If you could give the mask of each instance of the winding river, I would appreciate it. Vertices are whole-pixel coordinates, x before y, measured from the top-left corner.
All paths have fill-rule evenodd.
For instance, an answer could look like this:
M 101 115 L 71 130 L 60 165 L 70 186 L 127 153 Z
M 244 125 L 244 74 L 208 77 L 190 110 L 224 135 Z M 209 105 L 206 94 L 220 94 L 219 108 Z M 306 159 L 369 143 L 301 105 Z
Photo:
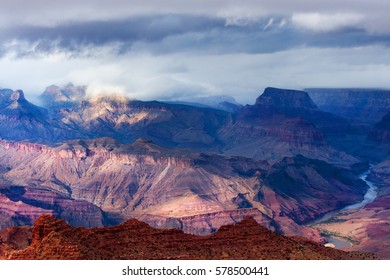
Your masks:
M 358 177 L 363 180 L 369 187 L 362 201 L 345 207 L 339 210 L 333 211 L 325 214 L 321 217 L 317 219 L 310 223 L 312 226 L 321 223 L 325 222 L 333 218 L 339 214 L 346 210 L 356 210 L 358 211 L 363 208 L 367 204 L 372 202 L 376 199 L 377 195 L 377 188 L 374 183 L 373 183 L 367 179 L 370 174 L 372 169 L 372 165 L 370 165 L 370 168 L 365 172 Z M 337 248 L 350 247 L 351 245 L 347 240 L 334 236 L 325 236 L 328 240 L 328 242 L 334 244 Z

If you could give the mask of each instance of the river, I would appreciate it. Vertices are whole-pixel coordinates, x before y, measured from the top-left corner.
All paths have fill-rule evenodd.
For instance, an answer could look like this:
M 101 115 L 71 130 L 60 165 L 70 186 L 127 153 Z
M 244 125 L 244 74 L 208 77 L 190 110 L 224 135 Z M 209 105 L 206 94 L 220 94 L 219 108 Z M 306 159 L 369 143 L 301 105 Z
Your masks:
M 374 183 L 371 182 L 367 179 L 372 169 L 372 165 L 370 165 L 370 168 L 365 172 L 358 177 L 363 180 L 369 187 L 362 201 L 345 207 L 339 210 L 334 211 L 326 213 L 321 217 L 315 220 L 310 223 L 312 226 L 321 223 L 325 222 L 333 218 L 339 214 L 346 210 L 355 210 L 359 211 L 361 209 L 367 204 L 374 201 L 377 196 L 377 188 Z M 328 240 L 328 242 L 334 244 L 337 248 L 341 248 L 350 247 L 351 245 L 349 241 L 345 239 L 336 236 L 330 235 L 325 236 Z

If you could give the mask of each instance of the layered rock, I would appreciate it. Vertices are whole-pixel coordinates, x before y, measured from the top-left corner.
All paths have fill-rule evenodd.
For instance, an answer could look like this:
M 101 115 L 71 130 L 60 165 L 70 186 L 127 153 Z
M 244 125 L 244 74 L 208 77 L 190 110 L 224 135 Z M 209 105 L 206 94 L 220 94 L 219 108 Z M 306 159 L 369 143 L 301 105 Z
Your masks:
M 86 201 L 72 199 L 71 197 L 63 195 L 52 190 L 44 188 L 14 187 L 16 186 L 4 187 L 0 187 L 0 228 L 2 229 L 17 225 L 31 225 L 40 216 L 44 214 L 53 215 L 65 219 L 72 225 L 76 226 L 99 227 L 103 226 L 104 220 L 102 211 L 96 206 Z
M 375 256 L 369 254 L 344 252 L 324 247 L 301 238 L 287 238 L 270 231 L 258 224 L 251 218 L 246 219 L 236 225 L 221 227 L 214 235 L 202 237 L 185 234 L 177 230 L 168 230 L 154 229 L 136 220 L 130 220 L 118 226 L 98 229 L 72 228 L 62 221 L 49 216 L 43 216 L 36 221 L 32 230 L 32 243 L 23 250 L 7 252 L 6 258 L 11 259 L 154 259 L 375 259 Z
M 260 223 L 288 235 L 301 234 L 320 241 L 318 233 L 301 225 L 304 222 L 360 198 L 366 186 L 358 183 L 350 171 L 337 169 L 323 162 L 310 160 L 301 157 L 288 160 L 284 163 L 271 167 L 265 162 L 239 157 L 227 157 L 160 147 L 145 139 L 141 139 L 130 145 L 123 145 L 108 138 L 91 141 L 73 141 L 54 147 L 35 144 L 0 142 L 0 166 L 4 166 L 2 178 L 6 181 L 8 186 L 22 186 L 26 192 L 45 189 L 60 196 L 76 208 L 76 202 L 81 200 L 95 205 L 104 211 L 108 223 L 116 223 L 124 221 L 133 216 L 143 218 L 151 223 L 172 224 L 176 227 L 192 233 L 209 233 L 221 225 L 242 219 L 248 212 L 252 212 Z M 84 208 L 85 219 L 96 221 L 96 210 Z M 273 178 L 279 172 L 284 172 L 290 176 L 288 181 L 279 182 Z M 299 188 L 295 191 L 285 192 L 290 186 Z M 314 178 L 305 182 L 305 177 L 310 175 Z M 292 176 L 290 170 L 294 172 L 300 176 Z M 310 188 L 314 186 L 318 186 L 311 193 Z M 247 209 L 240 213 L 236 209 Z M 302 199 L 297 195 L 304 192 Z M 43 208 L 52 211 L 54 207 Z M 76 218 L 69 217 L 71 222 Z
M 19 227 L 11 227 L 0 231 L 0 259 L 4 259 L 8 258 L 8 257 L 11 252 L 24 249 L 30 245 L 32 241 L 32 228 L 29 226 L 21 226 Z
M 317 214 L 322 211 L 329 212 L 333 209 L 338 209 L 362 200 L 367 190 L 367 186 L 365 182 L 359 179 L 346 169 L 339 169 L 325 162 L 317 160 L 305 158 L 301 156 L 297 156 L 293 158 L 286 158 L 273 166 L 266 178 L 266 184 L 282 197 L 286 196 L 290 198 L 285 203 L 281 203 L 280 216 L 288 216 L 301 224 L 317 218 L 309 214 Z M 298 203 L 296 208 L 290 204 L 291 198 Z M 275 201 L 268 201 L 269 205 L 274 205 Z M 263 192 L 259 192 L 259 197 L 263 196 Z
M 387 114 L 390 108 L 390 90 L 368 89 L 346 89 L 306 89 L 310 96 L 318 106 L 322 110 L 350 119 L 355 119 L 373 124 L 381 120 L 382 117 Z
M 240 110 L 235 120 L 220 129 L 221 138 L 226 144 L 224 148 L 226 153 L 232 155 L 242 155 L 259 159 L 266 159 L 275 162 L 286 156 L 293 156 L 301 154 L 307 157 L 316 158 L 342 166 L 347 166 L 358 162 L 354 158 L 332 147 L 334 140 L 344 136 L 351 128 L 347 121 L 319 110 L 306 92 L 271 88 L 267 88 L 262 95 L 258 97 L 255 105 L 247 105 Z
M 360 155 L 370 159 L 373 161 L 380 162 L 387 159 L 390 155 L 390 112 L 382 118 L 382 120 L 375 124 L 370 131 L 362 148 L 359 153 Z
M 373 129 L 370 133 L 367 140 L 375 142 L 375 143 L 380 144 L 389 145 L 390 143 L 390 113 L 387 113 L 382 119 L 382 120 L 375 125 Z
M 255 105 L 258 105 L 265 108 L 270 108 L 278 110 L 300 109 L 309 110 L 316 110 L 317 108 L 316 104 L 313 102 L 307 92 L 303 91 L 283 89 L 272 88 L 268 87 L 270 88 L 266 88 L 263 94 L 257 98 Z
M 124 97 L 102 96 L 84 100 L 85 88 L 76 87 L 71 84 L 63 89 L 56 86 L 49 87 L 42 96 L 46 105 L 50 108 L 49 112 L 30 103 L 17 91 L 21 97 L 16 100 L 12 100 L 11 93 L 7 90 L 2 90 L 0 96 L 0 112 L 1 128 L 0 137 L 10 140 L 31 140 L 45 143 L 56 142 L 73 139 L 91 139 L 99 137 L 110 137 L 128 143 L 132 142 L 141 137 L 146 136 L 163 145 L 185 147 L 207 150 L 218 150 L 220 143 L 216 132 L 230 117 L 230 113 L 210 108 L 201 108 L 176 104 L 169 104 L 157 102 L 145 102 L 133 100 Z
M 146 102 L 131 100 L 122 97 L 118 98 L 108 97 L 100 97 L 84 102 L 76 108 L 69 110 L 62 110 L 60 117 L 62 122 L 77 131 L 82 131 L 94 138 L 99 137 L 110 137 L 127 143 L 132 142 L 141 137 L 147 137 L 160 144 L 164 145 L 182 147 L 188 147 L 198 149 L 209 149 L 216 150 L 220 144 L 216 132 L 229 118 L 229 113 L 207 108 L 198 108 L 190 106 L 160 103 L 161 102 Z
M 257 99 L 255 105 L 248 105 L 231 113 L 209 108 L 202 108 L 177 104 L 169 104 L 158 102 L 146 102 L 131 100 L 122 96 L 102 96 L 80 101 L 86 90 L 70 85 L 63 89 L 56 86 L 50 86 L 42 97 L 49 103 L 54 103 L 48 113 L 26 101 L 22 107 L 17 106 L 17 110 L 0 109 L 0 119 L 3 119 L 0 136 L 9 140 L 30 140 L 37 142 L 50 143 L 73 139 L 92 139 L 100 137 L 110 137 L 125 143 L 130 143 L 141 137 L 147 137 L 161 145 L 174 147 L 189 148 L 200 151 L 225 152 L 230 155 L 242 155 L 259 159 L 279 160 L 285 156 L 293 156 L 299 154 L 340 164 L 341 160 L 337 161 L 341 156 L 348 165 L 355 160 L 339 152 L 332 147 L 341 148 L 350 147 L 351 141 L 355 141 L 356 132 L 347 121 L 319 110 L 306 92 L 269 88 Z M 10 98 L 5 90 L 2 98 Z M 22 117 L 15 118 L 15 112 Z

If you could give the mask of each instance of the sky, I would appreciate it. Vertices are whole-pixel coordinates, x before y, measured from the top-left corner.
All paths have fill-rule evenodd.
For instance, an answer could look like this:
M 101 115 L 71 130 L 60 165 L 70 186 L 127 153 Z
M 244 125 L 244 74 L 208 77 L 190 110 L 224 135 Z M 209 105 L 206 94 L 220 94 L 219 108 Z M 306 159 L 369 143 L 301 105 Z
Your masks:
M 384 0 L 320 0 L 246 0 L 235 1 L 209 0 L 186 1 L 182 0 L 109 0 L 71 0 L 63 1 L 41 0 L 0 0 L 0 88 L 23 89 L 27 97 L 41 94 L 47 86 L 54 84 L 62 86 L 70 82 L 76 85 L 88 85 L 88 94 L 123 94 L 131 98 L 143 100 L 185 100 L 198 97 L 221 95 L 232 95 L 238 102 L 252 104 L 267 86 L 298 89 L 314 87 L 390 88 L 390 1 Z

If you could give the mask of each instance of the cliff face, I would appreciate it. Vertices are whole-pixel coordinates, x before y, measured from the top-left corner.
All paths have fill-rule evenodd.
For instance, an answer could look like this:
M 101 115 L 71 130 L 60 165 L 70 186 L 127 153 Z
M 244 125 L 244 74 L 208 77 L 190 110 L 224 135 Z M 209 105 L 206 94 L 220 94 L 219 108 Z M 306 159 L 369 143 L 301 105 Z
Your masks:
M 316 104 L 312 101 L 307 92 L 302 91 L 272 88 L 269 87 L 265 89 L 264 93 L 259 97 L 257 99 L 255 105 L 258 105 L 267 108 L 279 109 L 280 110 L 293 109 L 316 110 L 317 108 Z
M 383 117 L 381 121 L 376 124 L 368 136 L 367 140 L 374 142 L 378 144 L 382 144 L 386 145 L 390 144 L 390 112 Z
M 373 161 L 380 162 L 387 159 L 390 155 L 390 112 L 382 118 L 382 120 L 375 124 L 369 132 L 367 137 L 366 137 L 364 145 L 360 151 L 360 155 L 370 159 Z
M 130 220 L 118 226 L 98 229 L 72 228 L 63 221 L 49 216 L 42 216 L 36 221 L 32 230 L 32 237 L 31 244 L 24 249 L 17 251 L 8 249 L 1 257 L 11 259 L 158 259 L 375 259 L 375 256 L 369 254 L 344 252 L 324 247 L 301 238 L 290 238 L 281 236 L 257 224 L 252 218 L 248 218 L 233 226 L 223 226 L 214 235 L 202 237 L 185 234 L 177 230 L 168 230 L 154 229 L 143 223 L 136 220 Z
M 76 226 L 99 227 L 118 224 L 134 217 L 160 228 L 174 228 L 201 235 L 213 233 L 221 226 L 239 221 L 248 215 L 267 228 L 286 235 L 302 235 L 317 241 L 322 240 L 318 231 L 304 226 L 305 223 L 325 213 L 361 200 L 367 187 L 349 170 L 361 161 L 345 152 L 344 146 L 356 147 L 354 127 L 347 120 L 319 110 L 306 92 L 269 88 L 256 100 L 256 104 L 243 107 L 235 113 L 188 106 L 130 100 L 123 97 L 99 97 L 79 102 L 72 102 L 74 88 L 67 90 L 54 87 L 47 91 L 56 105 L 48 111 L 28 102 L 21 91 L 0 90 L 0 136 L 8 140 L 0 139 L 0 228 L 18 225 L 32 224 L 42 213 L 57 216 Z M 385 117 L 383 122 L 375 126 L 378 132 L 374 139 L 387 146 L 387 122 Z M 71 106 L 57 105 L 67 99 Z M 15 139 L 44 143 L 14 142 Z M 384 174 L 376 171 L 377 177 Z
M 271 88 L 267 88 L 263 94 L 257 98 L 256 104 L 243 107 L 238 113 L 235 120 L 220 129 L 220 135 L 225 144 L 225 153 L 233 155 L 242 155 L 258 159 L 265 159 L 275 162 L 280 160 L 287 156 L 303 155 L 310 158 L 316 158 L 342 166 L 347 166 L 357 162 L 357 160 L 336 149 L 333 144 L 342 138 L 353 130 L 346 120 L 334 116 L 319 110 L 306 92 Z
M 96 226 L 103 224 L 116 224 L 124 221 L 131 217 L 138 217 L 150 223 L 164 227 L 171 226 L 193 233 L 204 234 L 212 232 L 221 225 L 240 220 L 249 213 L 263 225 L 289 235 L 302 234 L 316 240 L 320 239 L 318 233 L 300 224 L 350 202 L 360 199 L 366 186 L 357 184 L 351 172 L 345 170 L 336 176 L 332 176 L 338 169 L 322 162 L 309 160 L 302 157 L 290 159 L 287 163 L 270 167 L 268 163 L 240 157 L 228 157 L 160 147 L 143 138 L 127 146 L 106 138 L 88 141 L 72 141 L 53 147 L 43 145 L 0 141 L 0 162 L 3 184 L 1 191 L 4 199 L 3 212 L 8 212 L 3 221 L 2 227 L 30 223 L 40 214 L 52 214 L 63 218 L 75 225 Z M 278 172 L 285 172 L 286 181 L 279 182 L 273 179 Z M 303 183 L 302 187 L 286 192 L 286 188 L 297 186 Z M 310 175 L 318 179 L 305 182 L 305 177 Z M 311 185 L 318 185 L 315 191 L 310 191 Z M 24 206 L 25 211 L 16 211 Z
M 346 118 L 359 120 L 373 124 L 381 120 L 381 119 L 390 109 L 390 90 L 362 89 L 308 89 L 306 90 L 320 109 Z

